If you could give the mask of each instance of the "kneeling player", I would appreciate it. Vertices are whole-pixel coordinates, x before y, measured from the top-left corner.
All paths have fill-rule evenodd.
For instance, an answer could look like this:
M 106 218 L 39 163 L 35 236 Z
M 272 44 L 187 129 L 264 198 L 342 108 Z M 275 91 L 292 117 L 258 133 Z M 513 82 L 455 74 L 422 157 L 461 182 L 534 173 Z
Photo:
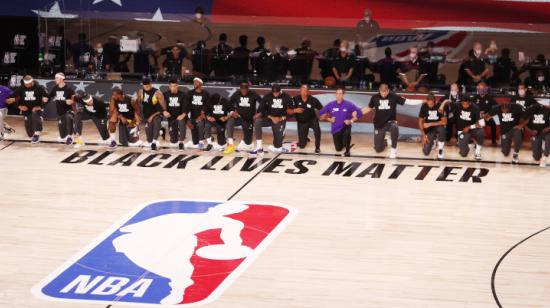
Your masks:
M 541 167 L 546 167 L 547 160 L 550 153 L 550 108 L 537 102 L 526 110 L 522 124 L 524 127 L 526 124 L 532 135 L 532 151 L 534 160 L 539 161 Z M 544 142 L 544 150 L 543 147 L 543 140 Z
M 24 117 L 24 123 L 25 129 L 33 144 L 39 143 L 40 139 L 40 135 L 43 129 L 43 120 L 42 115 L 43 105 L 48 102 L 48 96 L 44 88 L 36 83 L 30 75 L 26 75 L 23 79 L 23 85 L 15 90 L 13 97 L 6 100 L 7 104 L 17 103 L 20 111 Z
M 249 85 L 245 82 L 240 84 L 239 91 L 232 95 L 230 100 L 234 110 L 228 120 L 227 125 L 227 146 L 223 154 L 230 154 L 235 151 L 234 142 L 234 130 L 235 126 L 241 126 L 243 133 L 243 139 L 237 147 L 237 151 L 249 151 L 253 150 L 252 139 L 253 141 L 254 117 L 256 113 L 257 104 L 259 104 L 261 97 L 255 92 L 249 89 Z
M 475 160 L 481 160 L 481 151 L 484 140 L 484 133 L 483 129 L 484 124 L 484 120 L 480 118 L 480 112 L 479 108 L 476 104 L 472 104 L 470 97 L 461 97 L 461 103 L 457 105 L 451 110 L 455 116 L 455 121 L 458 137 L 459 152 L 462 157 L 467 157 L 470 150 L 469 145 L 470 140 L 474 140 L 476 144 L 475 147 Z M 442 104 L 439 111 L 443 111 L 448 102 Z
M 110 112 L 109 129 L 111 141 L 109 149 L 114 150 L 117 146 L 114 136 L 118 126 L 120 144 L 124 146 L 137 146 L 140 144 L 139 139 L 139 124 L 140 118 L 137 104 L 129 96 L 125 95 L 121 89 L 113 89 L 109 107 Z
M 74 105 L 74 101 L 75 91 L 65 83 L 65 76 L 62 72 L 55 75 L 55 82 L 56 84 L 49 93 L 50 101 L 55 101 L 58 119 L 58 126 L 60 138 L 60 141 L 70 146 L 73 142 L 74 126 L 75 113 L 76 109 Z
M 225 149 L 226 141 L 226 137 L 225 135 L 227 122 L 230 112 L 233 111 L 233 107 L 229 101 L 216 93 L 210 97 L 205 110 L 206 115 L 205 132 L 205 137 L 208 143 L 208 144 L 212 144 L 211 131 L 213 126 L 216 128 L 217 136 L 217 144 L 212 148 L 215 150 L 220 151 Z
M 437 139 L 438 152 L 437 157 L 440 160 L 444 158 L 443 150 L 446 139 L 446 135 L 447 115 L 439 109 L 440 105 L 435 103 L 435 95 L 429 94 L 425 102 L 421 107 L 419 114 L 419 128 L 421 132 L 421 137 L 424 155 L 428 156 L 432 150 L 435 140 Z
M 189 112 L 188 114 L 189 120 L 187 124 L 191 131 L 192 140 L 184 145 L 187 148 L 196 148 L 208 151 L 213 147 L 207 143 L 204 136 L 205 116 L 205 108 L 210 94 L 202 88 L 203 82 L 200 78 L 193 78 L 194 89 L 188 93 L 188 102 Z
M 164 92 L 164 98 L 166 103 L 167 103 L 169 115 L 167 117 L 169 129 L 170 141 L 172 147 L 178 146 L 180 150 L 184 150 L 184 142 L 186 137 L 187 113 L 188 112 L 187 99 L 185 93 L 179 90 L 177 80 L 170 80 L 169 85 L 169 91 Z
M 75 126 L 75 130 L 77 137 L 75 146 L 76 148 L 80 147 L 84 145 L 84 141 L 82 140 L 83 122 L 83 115 L 87 115 L 92 121 L 96 127 L 100 135 L 99 144 L 107 144 L 109 141 L 109 131 L 107 125 L 108 121 L 107 114 L 107 106 L 104 101 L 97 97 L 94 97 L 89 95 L 85 95 L 80 101 L 83 106 L 82 112 L 78 112 L 76 116 Z
M 305 148 L 308 142 L 308 137 L 309 129 L 313 130 L 315 138 L 315 153 L 320 153 L 321 132 L 318 117 L 316 113 L 317 110 L 321 110 L 323 107 L 318 99 L 309 94 L 309 88 L 307 84 L 305 84 L 300 87 L 300 95 L 294 96 L 293 101 L 292 108 L 289 113 L 294 115 L 297 123 L 298 135 L 299 140 L 298 145 L 301 149 Z
M 333 135 L 334 144 L 338 155 L 340 155 L 345 149 L 344 156 L 350 156 L 351 140 L 351 128 L 353 123 L 362 116 L 361 109 L 349 101 L 344 100 L 344 87 L 340 87 L 336 89 L 336 100 L 328 103 L 320 111 L 320 120 L 329 120 L 332 124 L 331 127 L 331 131 Z
M 508 156 L 510 153 L 513 141 L 514 151 L 512 161 L 513 165 L 519 163 L 519 152 L 521 148 L 523 136 L 523 129 L 521 124 L 521 120 L 523 116 L 523 108 L 520 104 L 506 102 L 500 105 L 494 106 L 485 116 L 486 121 L 496 115 L 497 115 L 500 123 L 501 147 L 501 151 L 504 156 Z
M 136 105 L 142 105 L 143 120 L 145 121 L 145 129 L 148 146 L 150 146 L 152 150 L 157 150 L 159 143 L 158 139 L 160 134 L 161 124 L 161 113 L 166 117 L 169 116 L 164 99 L 164 97 L 160 91 L 152 86 L 150 78 L 144 78 L 142 81 L 142 86 L 143 88 L 138 91 Z

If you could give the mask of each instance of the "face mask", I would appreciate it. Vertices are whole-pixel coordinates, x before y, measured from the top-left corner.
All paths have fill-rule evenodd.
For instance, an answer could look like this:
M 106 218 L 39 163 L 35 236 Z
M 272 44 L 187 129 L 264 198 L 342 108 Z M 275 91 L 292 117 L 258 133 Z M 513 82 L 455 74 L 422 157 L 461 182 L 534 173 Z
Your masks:
M 479 58 L 481 55 L 481 50 L 474 50 L 474 53 L 475 57 Z
M 340 52 L 345 52 L 348 50 L 345 48 L 340 48 L 340 50 L 339 48 Z
M 522 89 L 523 90 L 518 90 L 518 94 L 521 96 L 525 96 L 526 92 L 526 91 Z
M 202 18 L 202 14 L 198 13 L 195 14 L 196 19 L 201 19 Z
M 492 49 L 497 49 L 497 45 L 495 44 L 491 44 L 490 47 Z
M 545 79 L 545 77 L 543 76 L 538 76 L 537 78 L 539 82 L 543 82 Z
M 415 59 L 417 58 L 417 53 L 410 53 L 410 58 L 414 60 Z
M 364 18 L 365 22 L 369 23 L 371 19 L 369 18 L 371 17 L 367 16 L 365 17 Z
M 103 52 L 103 48 L 99 48 L 95 50 L 98 52 L 97 53 L 101 54 Z
M 458 94 L 458 92 L 456 91 L 451 91 L 450 94 L 452 97 L 456 97 Z

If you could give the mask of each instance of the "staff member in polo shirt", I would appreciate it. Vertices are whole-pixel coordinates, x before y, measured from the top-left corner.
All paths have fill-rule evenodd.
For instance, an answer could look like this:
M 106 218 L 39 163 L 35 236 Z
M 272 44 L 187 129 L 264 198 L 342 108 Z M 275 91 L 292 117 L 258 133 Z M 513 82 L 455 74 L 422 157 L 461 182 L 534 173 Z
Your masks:
M 321 132 L 319 124 L 319 120 L 316 111 L 324 108 L 318 99 L 309 94 L 309 88 L 307 84 L 305 84 L 300 87 L 300 95 L 294 96 L 293 101 L 292 108 L 289 113 L 295 116 L 297 123 L 299 141 L 298 142 L 298 146 L 303 149 L 307 145 L 309 129 L 314 130 L 315 142 L 315 153 L 320 153 Z
M 336 100 L 329 103 L 322 108 L 320 112 L 320 120 L 329 120 L 332 124 L 331 127 L 331 131 L 333 138 L 336 151 L 340 154 L 345 148 L 344 156 L 350 156 L 351 140 L 351 128 L 353 123 L 359 119 L 362 115 L 361 109 L 349 101 L 344 100 L 344 96 L 345 92 L 343 87 L 338 87 L 336 91 Z

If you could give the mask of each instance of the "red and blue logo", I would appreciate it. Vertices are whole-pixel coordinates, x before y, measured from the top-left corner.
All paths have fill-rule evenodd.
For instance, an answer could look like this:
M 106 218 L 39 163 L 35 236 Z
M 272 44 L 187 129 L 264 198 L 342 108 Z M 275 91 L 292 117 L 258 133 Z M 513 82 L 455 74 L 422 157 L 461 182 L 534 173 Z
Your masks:
M 34 288 L 33 292 L 37 297 L 56 300 L 148 305 L 192 305 L 211 302 L 220 296 L 273 239 L 280 233 L 295 215 L 297 210 L 286 206 L 227 201 L 216 202 L 206 201 L 158 201 L 142 206 L 102 235 Z

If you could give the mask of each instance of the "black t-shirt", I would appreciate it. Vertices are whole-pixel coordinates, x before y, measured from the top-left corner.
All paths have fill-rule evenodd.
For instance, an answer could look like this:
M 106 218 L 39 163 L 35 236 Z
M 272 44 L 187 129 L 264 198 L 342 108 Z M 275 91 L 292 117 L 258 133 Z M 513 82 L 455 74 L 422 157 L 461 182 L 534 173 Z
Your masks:
M 502 106 L 498 105 L 493 107 L 488 114 L 492 116 L 498 115 L 499 120 L 500 122 L 500 126 L 501 134 L 505 134 L 507 133 L 520 123 L 523 116 L 523 110 L 522 106 L 514 103 L 511 103 L 509 112 L 503 112 Z
M 464 109 L 461 103 L 455 105 L 453 110 L 457 131 L 462 131 L 464 128 L 477 123 L 480 119 L 480 112 L 479 107 L 475 104 L 471 103 L 468 109 Z
M 123 96 L 125 97 L 121 100 L 117 101 L 115 99 L 115 107 L 118 113 L 122 116 L 127 119 L 132 120 L 135 118 L 135 109 L 132 103 L 132 99 L 128 96 Z
M 195 119 L 201 115 L 202 114 L 200 113 L 205 111 L 205 106 L 208 101 L 209 97 L 209 93 L 205 90 L 204 89 L 199 93 L 195 91 L 197 90 L 193 90 L 189 92 L 188 99 L 188 104 L 190 111 L 191 115 L 190 117 L 191 119 Z
M 440 104 L 444 102 L 445 100 L 449 100 L 450 102 L 446 104 L 445 109 L 444 107 L 448 119 L 454 119 L 454 115 L 453 111 L 460 102 L 460 93 L 455 96 L 453 96 L 450 92 L 448 96 L 446 96 L 442 97 L 439 102 Z
M 146 120 L 152 115 L 157 112 L 162 112 L 162 108 L 157 98 L 154 97 L 155 93 L 159 90 L 153 87 L 148 91 L 142 90 L 143 95 L 142 100 L 143 114 L 144 120 Z
M 93 96 L 93 100 L 92 105 L 88 105 L 84 102 L 81 102 L 84 108 L 85 113 L 89 116 L 92 117 L 103 119 L 107 117 L 107 106 L 104 101 L 99 98 Z
M 248 121 L 252 121 L 253 117 L 256 112 L 257 105 L 261 100 L 260 96 L 253 91 L 249 91 L 246 95 L 242 95 L 240 91 L 238 91 L 232 95 L 231 100 L 235 110 L 237 111 L 241 118 Z
M 439 110 L 440 104 L 435 104 L 431 107 L 427 106 L 429 105 L 425 103 L 421 106 L 418 117 L 424 119 L 424 122 L 429 123 L 441 121 L 442 119 L 448 117 L 446 116 L 445 111 L 441 112 Z M 425 131 L 429 131 L 435 128 L 436 127 L 431 127 L 427 129 Z
M 520 105 L 524 110 L 538 103 L 532 96 L 527 95 L 523 97 L 521 97 L 518 95 L 517 95 L 512 98 L 511 102 Z
M 486 64 L 485 60 L 481 58 L 477 58 L 473 57 L 473 58 L 466 62 L 465 69 L 470 69 L 471 72 L 475 75 L 481 75 L 481 73 L 485 70 L 486 66 Z
M 206 106 L 206 115 L 209 116 L 213 117 L 218 121 L 221 117 L 228 116 L 229 112 L 233 111 L 234 109 L 230 101 L 223 97 L 219 96 L 219 98 L 215 100 L 215 97 L 211 97 L 208 102 Z
M 187 105 L 188 101 L 185 93 L 178 90 L 175 94 L 169 91 L 164 92 L 163 95 L 168 108 L 168 111 L 171 115 L 171 119 L 175 118 L 183 113 L 188 113 L 188 107 Z
M 345 56 L 347 57 L 342 57 L 339 55 L 336 59 L 333 64 L 333 67 L 336 68 L 337 72 L 340 74 L 347 74 L 350 69 L 354 66 L 354 58 L 350 55 Z
M 66 85 L 62 88 L 57 85 L 55 85 L 52 89 L 49 94 L 50 100 L 53 100 L 55 102 L 58 116 L 65 115 L 68 111 L 72 110 L 72 106 L 67 104 L 65 100 L 71 99 L 75 95 L 75 91 L 70 87 Z
M 529 120 L 528 125 L 527 123 L 528 128 L 532 130 L 541 131 L 545 128 L 550 127 L 550 109 L 547 107 L 537 103 L 537 104 L 532 106 L 528 108 L 524 114 L 524 118 Z
M 497 104 L 496 102 L 491 95 L 484 95 L 483 97 L 479 95 L 474 96 L 474 101 L 478 106 L 481 112 L 486 113 L 490 111 Z
M 376 94 L 372 96 L 368 106 L 371 108 L 375 109 L 375 113 L 373 122 L 376 129 L 381 128 L 385 126 L 389 121 L 396 121 L 396 108 L 397 104 L 404 105 L 406 99 L 398 95 L 391 93 L 389 93 L 387 97 L 383 98 L 380 94 Z
M 268 93 L 270 94 L 265 95 L 262 100 L 258 111 L 262 113 L 265 116 L 269 116 L 282 117 L 287 115 L 287 110 L 292 103 L 292 98 L 285 93 L 281 93 L 278 97 L 274 97 L 272 93 Z
M 293 102 L 291 106 L 292 109 L 301 108 L 305 110 L 301 113 L 296 113 L 294 114 L 296 121 L 300 123 L 304 123 L 308 122 L 314 118 L 318 118 L 315 110 L 321 110 L 323 107 L 319 100 L 309 94 L 305 102 L 303 101 L 301 96 L 299 94 L 293 98 Z
M 14 97 L 18 99 L 18 104 L 21 106 L 25 106 L 29 108 L 42 106 L 42 100 L 44 97 L 48 97 L 48 95 L 43 87 L 35 83 L 32 87 L 28 88 L 24 86 L 20 86 L 20 87 L 16 89 Z M 27 111 L 30 112 L 31 110 Z

